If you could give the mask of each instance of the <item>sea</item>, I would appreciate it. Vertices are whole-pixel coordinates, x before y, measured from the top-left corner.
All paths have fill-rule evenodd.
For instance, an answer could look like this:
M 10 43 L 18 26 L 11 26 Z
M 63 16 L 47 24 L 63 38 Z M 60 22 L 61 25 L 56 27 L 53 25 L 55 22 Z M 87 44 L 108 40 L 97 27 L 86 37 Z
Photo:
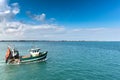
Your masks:
M 109 42 L 103 41 L 13 41 L 9 42 L 4 41 L 6 42 L 0 42 L 0 80 L 120 80 L 120 42 L 112 41 L 107 41 Z M 37 47 L 41 48 L 41 51 L 48 51 L 48 53 L 46 61 L 41 62 L 37 62 L 22 64 L 11 65 L 5 64 L 5 55 L 7 48 L 8 45 L 13 46 L 19 50 L 20 55 L 25 55 L 29 54 L 29 49 L 34 48 L 32 47 Z

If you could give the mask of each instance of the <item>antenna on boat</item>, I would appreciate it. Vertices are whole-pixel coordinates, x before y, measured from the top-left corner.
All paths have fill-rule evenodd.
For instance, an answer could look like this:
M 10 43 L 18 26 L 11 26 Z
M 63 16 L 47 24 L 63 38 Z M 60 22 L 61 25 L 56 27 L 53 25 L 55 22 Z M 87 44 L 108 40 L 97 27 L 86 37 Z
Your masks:
M 15 45 L 8 44 L 8 48 L 13 49 L 15 49 Z

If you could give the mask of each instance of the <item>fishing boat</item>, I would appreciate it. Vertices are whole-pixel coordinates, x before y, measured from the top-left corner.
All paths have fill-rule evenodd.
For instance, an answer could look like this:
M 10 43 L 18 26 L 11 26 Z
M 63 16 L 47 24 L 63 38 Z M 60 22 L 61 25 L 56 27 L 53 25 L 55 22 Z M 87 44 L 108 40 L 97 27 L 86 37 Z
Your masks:
M 45 60 L 47 56 L 48 51 L 43 51 L 45 52 L 40 51 L 40 48 L 33 48 L 29 50 L 29 54 L 27 55 L 20 56 L 19 53 L 19 51 L 17 49 L 8 47 L 5 58 L 5 62 L 8 64 L 17 64 L 30 62 L 39 61 Z

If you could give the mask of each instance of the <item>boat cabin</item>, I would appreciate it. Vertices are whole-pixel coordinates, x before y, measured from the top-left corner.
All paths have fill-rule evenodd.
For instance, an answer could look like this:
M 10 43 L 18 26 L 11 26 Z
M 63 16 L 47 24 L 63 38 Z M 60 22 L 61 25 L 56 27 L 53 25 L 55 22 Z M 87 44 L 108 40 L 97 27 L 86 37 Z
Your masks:
M 33 57 L 38 56 L 40 52 L 40 48 L 34 48 L 36 49 L 32 49 L 31 48 L 30 53 Z

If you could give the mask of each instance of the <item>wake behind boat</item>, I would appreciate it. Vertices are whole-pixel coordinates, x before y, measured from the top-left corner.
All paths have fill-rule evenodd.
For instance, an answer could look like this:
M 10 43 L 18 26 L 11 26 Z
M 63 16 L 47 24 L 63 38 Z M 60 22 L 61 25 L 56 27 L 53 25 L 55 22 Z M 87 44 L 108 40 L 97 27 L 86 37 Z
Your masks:
M 8 47 L 5 58 L 6 61 L 4 61 L 8 64 L 17 64 L 31 62 L 36 61 L 45 60 L 47 56 L 48 51 L 47 53 L 47 51 L 43 52 L 40 51 L 40 48 L 36 48 L 30 49 L 29 54 L 28 55 L 20 56 L 19 55 L 19 51 L 18 50 L 14 48 Z

